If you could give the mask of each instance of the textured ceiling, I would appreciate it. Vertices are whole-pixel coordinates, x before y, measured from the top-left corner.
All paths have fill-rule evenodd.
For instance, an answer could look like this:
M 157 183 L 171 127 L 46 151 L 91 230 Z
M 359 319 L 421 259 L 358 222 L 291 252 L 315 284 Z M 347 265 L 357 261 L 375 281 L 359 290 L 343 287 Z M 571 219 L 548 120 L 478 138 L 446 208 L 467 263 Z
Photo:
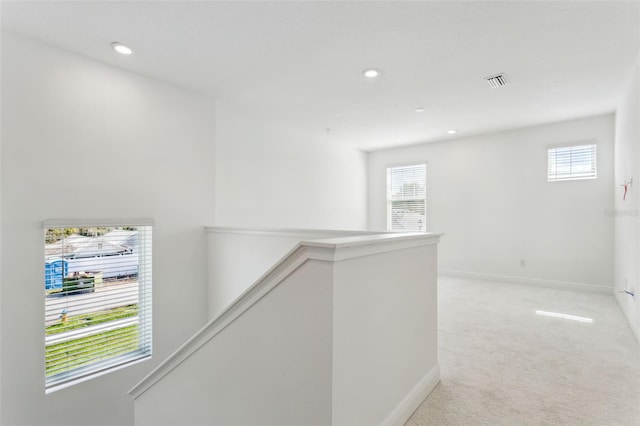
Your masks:
M 367 150 L 419 142 L 432 141 L 605 113 L 613 112 L 639 52 L 640 2 L 631 1 L 580 2 L 574 1 L 430 2 L 327 2 L 99 1 L 2 1 L 1 10 L 2 28 L 138 73 L 216 98 L 220 104 L 241 108 L 249 115 L 274 122 L 298 132 L 316 133 L 331 129 L 330 138 Z M 500 89 L 491 89 L 483 77 L 504 71 L 512 84 Z M 108 45 L 119 40 L 135 49 L 131 57 L 117 56 Z M 369 82 L 361 74 L 367 67 L 380 68 L 381 76 Z M 447 135 L 447 129 L 460 129 L 456 136 Z

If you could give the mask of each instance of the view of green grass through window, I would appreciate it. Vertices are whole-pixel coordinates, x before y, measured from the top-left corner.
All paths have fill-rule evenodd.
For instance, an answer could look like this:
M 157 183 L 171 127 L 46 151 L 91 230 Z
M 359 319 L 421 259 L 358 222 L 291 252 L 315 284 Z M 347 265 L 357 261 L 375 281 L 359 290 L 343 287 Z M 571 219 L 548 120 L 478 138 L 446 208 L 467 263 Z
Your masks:
M 47 389 L 79 380 L 151 356 L 151 226 L 103 227 L 61 227 L 45 226 L 45 356 Z

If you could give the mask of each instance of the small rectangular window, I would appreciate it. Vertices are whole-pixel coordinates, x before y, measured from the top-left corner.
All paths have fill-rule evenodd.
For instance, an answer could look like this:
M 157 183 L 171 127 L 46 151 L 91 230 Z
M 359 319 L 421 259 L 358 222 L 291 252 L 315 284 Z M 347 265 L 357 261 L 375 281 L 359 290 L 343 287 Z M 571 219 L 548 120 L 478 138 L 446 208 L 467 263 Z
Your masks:
M 548 149 L 548 181 L 576 180 L 577 179 L 592 179 L 597 177 L 596 164 L 596 144 L 590 144 L 588 145 L 581 145 L 551 148 Z
M 426 231 L 426 164 L 419 164 L 408 166 L 387 168 L 387 229 L 394 231 Z
M 45 306 L 44 325 L 46 390 L 49 392 L 150 357 L 152 349 L 151 311 L 152 253 L 152 226 L 96 226 L 90 227 L 52 226 L 45 223 L 44 296 Z

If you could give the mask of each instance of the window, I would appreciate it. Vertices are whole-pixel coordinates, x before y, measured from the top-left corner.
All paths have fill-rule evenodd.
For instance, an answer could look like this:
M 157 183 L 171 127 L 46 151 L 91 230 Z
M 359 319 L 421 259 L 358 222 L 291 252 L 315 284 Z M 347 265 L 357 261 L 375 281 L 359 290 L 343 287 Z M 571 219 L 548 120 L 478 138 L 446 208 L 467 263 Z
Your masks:
M 426 164 L 419 164 L 408 166 L 387 168 L 387 229 L 394 231 L 426 231 Z
M 548 148 L 548 181 L 576 180 L 577 179 L 591 179 L 597 177 L 596 170 L 596 144 L 590 144 L 588 145 L 581 145 L 552 148 Z
M 152 349 L 151 311 L 152 253 L 152 228 L 149 220 L 133 226 L 90 226 L 80 227 L 58 221 L 45 221 L 44 293 L 45 305 L 44 327 L 46 391 L 50 392 L 150 357 Z

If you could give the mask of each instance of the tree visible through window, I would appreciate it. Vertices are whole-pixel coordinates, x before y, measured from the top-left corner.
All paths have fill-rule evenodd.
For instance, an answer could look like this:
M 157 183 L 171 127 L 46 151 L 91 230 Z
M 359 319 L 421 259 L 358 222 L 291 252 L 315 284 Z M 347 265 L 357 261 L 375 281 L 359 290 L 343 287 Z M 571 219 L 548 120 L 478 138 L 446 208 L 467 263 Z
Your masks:
M 387 229 L 394 231 L 426 231 L 426 164 L 419 164 L 407 166 L 387 168 Z
M 47 392 L 151 356 L 151 226 L 101 227 L 82 227 L 52 226 L 45 222 L 44 294 L 45 298 L 44 334 L 45 346 L 45 371 Z

